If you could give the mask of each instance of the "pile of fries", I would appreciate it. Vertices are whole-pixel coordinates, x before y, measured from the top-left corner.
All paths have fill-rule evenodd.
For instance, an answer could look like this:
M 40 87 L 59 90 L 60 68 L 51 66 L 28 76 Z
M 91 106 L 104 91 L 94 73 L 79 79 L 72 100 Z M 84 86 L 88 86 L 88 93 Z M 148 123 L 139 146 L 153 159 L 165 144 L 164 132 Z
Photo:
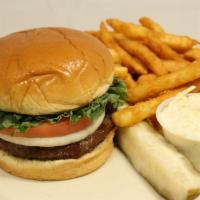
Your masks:
M 116 125 L 120 127 L 130 126 L 136 123 L 154 116 L 157 106 L 164 100 L 175 95 L 189 86 L 194 84 L 196 87 L 195 93 L 200 90 L 200 48 L 196 47 L 199 42 L 191 37 L 185 36 L 180 36 L 168 33 L 158 23 L 147 17 L 143 17 L 139 19 L 139 24 L 129 23 L 116 19 L 107 19 L 106 22 L 101 22 L 99 31 L 89 31 L 89 33 L 93 35 L 103 42 L 109 49 L 113 57 L 115 64 L 115 75 L 124 80 L 127 85 L 128 91 L 128 96 L 127 101 L 131 105 L 114 113 L 112 117 Z

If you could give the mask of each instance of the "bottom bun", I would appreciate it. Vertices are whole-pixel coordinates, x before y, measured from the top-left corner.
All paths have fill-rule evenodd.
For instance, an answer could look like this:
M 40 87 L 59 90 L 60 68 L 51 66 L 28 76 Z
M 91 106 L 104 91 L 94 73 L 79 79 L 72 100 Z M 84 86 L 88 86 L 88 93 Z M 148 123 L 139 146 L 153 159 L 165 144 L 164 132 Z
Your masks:
M 29 160 L 15 157 L 0 149 L 0 168 L 1 168 L 13 175 L 29 179 L 40 180 L 64 180 L 73 178 L 81 176 L 89 173 L 100 167 L 107 159 L 112 152 L 113 148 L 113 144 L 114 130 L 112 130 L 102 143 L 101 143 L 91 152 L 83 156 L 78 159 L 73 159 L 59 160 L 47 161 Z

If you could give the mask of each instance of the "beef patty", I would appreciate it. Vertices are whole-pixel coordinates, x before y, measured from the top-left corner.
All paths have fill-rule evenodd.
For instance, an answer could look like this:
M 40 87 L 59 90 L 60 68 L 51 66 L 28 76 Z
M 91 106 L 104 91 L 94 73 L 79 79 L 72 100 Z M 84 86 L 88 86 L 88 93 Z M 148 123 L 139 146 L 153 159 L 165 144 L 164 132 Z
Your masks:
M 0 139 L 0 149 L 1 149 L 17 157 L 26 158 L 24 159 L 45 160 L 49 160 L 70 159 L 75 159 L 79 158 L 85 154 L 90 152 L 99 144 L 103 141 L 112 129 L 113 129 L 114 125 L 109 114 L 106 114 L 105 118 L 100 126 L 95 132 L 84 139 L 78 142 L 77 142 L 63 146 L 50 147 L 46 147 L 28 146 L 20 145 L 8 142 L 4 140 Z

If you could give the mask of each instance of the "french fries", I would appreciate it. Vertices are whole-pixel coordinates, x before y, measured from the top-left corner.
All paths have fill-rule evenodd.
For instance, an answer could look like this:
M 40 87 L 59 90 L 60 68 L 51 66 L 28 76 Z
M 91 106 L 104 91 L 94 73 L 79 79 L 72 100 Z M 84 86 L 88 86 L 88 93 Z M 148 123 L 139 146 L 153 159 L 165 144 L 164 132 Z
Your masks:
M 164 29 L 157 23 L 148 17 L 141 17 L 139 20 L 140 23 L 145 27 L 153 31 L 158 32 L 164 32 Z
M 147 37 L 155 37 L 162 41 L 163 42 L 168 45 L 173 49 L 179 52 L 184 52 L 190 49 L 199 42 L 187 36 L 178 36 L 176 35 L 163 32 L 158 32 L 152 31 L 148 29 L 145 27 L 137 25 L 136 24 L 123 22 L 117 19 L 110 19 L 106 21 L 108 22 L 108 24 L 115 30 L 122 33 L 128 37 L 132 39 L 139 39 L 141 40 Z
M 120 32 L 122 33 L 126 36 L 131 39 L 140 40 L 141 40 L 147 37 L 151 37 L 152 33 L 152 32 L 145 27 L 141 26 L 131 23 L 124 23 L 120 21 L 118 22 L 121 23 L 120 28 Z
M 121 46 L 129 52 L 129 53 L 143 61 L 147 67 L 148 67 L 151 72 L 153 72 L 158 75 L 166 74 L 167 72 L 167 70 L 166 69 L 162 67 L 162 63 L 160 59 L 156 56 L 156 54 L 149 50 L 146 46 L 141 43 L 137 41 L 126 39 L 127 38 L 116 37 L 117 40 Z
M 114 72 L 115 76 L 119 77 L 119 78 L 123 79 L 127 76 L 128 72 L 128 68 L 122 66 L 118 64 L 117 63 L 114 67 Z
M 133 57 L 132 57 L 123 49 L 117 44 L 112 36 L 112 35 L 107 29 L 104 23 L 101 23 L 100 28 L 100 37 L 101 39 L 105 44 L 108 48 L 111 48 L 115 50 L 120 56 L 122 64 L 128 67 L 130 71 L 139 73 L 140 74 L 146 74 L 147 72 L 147 71 L 143 64 L 137 59 Z
M 187 199 L 193 199 L 194 196 L 199 194 L 200 180 L 198 175 L 187 160 L 185 159 L 162 138 L 160 134 L 156 134 L 155 129 L 161 131 L 161 127 L 157 122 L 155 114 L 158 106 L 165 100 L 193 85 L 197 87 L 192 92 L 200 92 L 200 49 L 195 46 L 198 42 L 194 39 L 190 37 L 176 35 L 166 32 L 162 26 L 150 18 L 142 16 L 139 20 L 140 24 L 132 23 L 128 23 L 118 19 L 108 19 L 100 24 L 100 31 L 93 31 L 89 33 L 101 40 L 109 49 L 115 63 L 114 70 L 114 75 L 122 79 L 127 86 L 128 94 L 127 98 L 128 106 L 120 109 L 111 115 L 116 126 L 120 127 L 121 133 L 118 134 L 118 143 L 138 171 L 163 195 L 170 199 L 182 200 Z M 178 168 L 183 169 L 177 178 L 173 176 L 177 174 L 173 165 L 169 173 L 169 167 L 163 164 L 167 159 L 173 159 L 176 163 Z M 145 161 L 141 160 L 141 156 L 138 153 L 138 145 L 142 146 L 139 150 L 144 152 L 147 160 L 147 165 L 143 165 Z M 143 136 L 146 136 L 146 143 L 149 143 L 149 139 L 153 141 L 149 148 L 145 145 Z M 156 168 L 162 171 L 159 176 L 155 176 Z M 190 183 L 182 181 L 183 176 L 188 180 L 193 179 Z M 157 158 L 158 152 L 154 149 L 158 150 L 162 148 L 162 153 Z M 153 142 L 160 147 L 155 147 L 151 152 Z M 166 184 L 166 181 L 163 182 L 163 178 L 168 180 L 172 185 Z M 149 164 L 155 167 L 149 169 Z M 151 135 L 148 133 L 151 128 Z M 139 131 L 143 127 L 143 132 Z M 146 152 L 150 153 L 147 157 Z M 163 151 L 165 155 L 163 159 Z M 177 186 L 178 190 L 174 190 Z
M 115 49 L 116 44 L 112 37 L 112 36 L 108 30 L 107 29 L 104 23 L 102 22 L 101 21 L 100 28 L 100 32 L 99 36 L 101 40 L 108 48 Z
M 195 48 L 191 49 L 189 51 L 185 52 L 184 56 L 187 60 L 192 61 L 199 59 L 200 59 L 200 48 Z
M 107 19 L 106 22 L 117 32 L 121 32 L 121 26 L 123 22 L 118 19 Z
M 118 51 L 122 59 L 122 64 L 128 67 L 130 72 L 141 74 L 147 74 L 147 70 L 144 65 L 140 60 L 135 57 L 130 56 L 124 49 L 119 46 L 115 46 L 114 48 Z
M 164 59 L 170 59 L 179 60 L 183 60 L 183 59 L 182 55 L 181 55 L 176 52 L 166 44 L 162 42 L 156 37 L 151 37 L 149 34 L 149 36 L 144 38 L 143 40 L 145 45 L 147 46 L 161 58 Z
M 121 110 L 113 114 L 113 119 L 117 126 L 129 126 L 137 122 L 147 119 L 155 114 L 155 110 L 158 104 L 164 99 L 174 95 L 180 90 L 193 84 L 197 86 L 195 92 L 200 92 L 200 48 L 194 47 L 199 41 L 187 36 L 181 36 L 169 33 L 160 25 L 152 19 L 147 17 L 141 17 L 139 20 L 139 24 L 126 22 L 118 19 L 107 19 L 105 24 L 102 22 L 100 26 L 100 31 L 93 31 L 90 33 L 99 39 L 110 49 L 115 63 L 117 64 L 114 69 L 115 75 L 122 79 L 126 83 L 128 90 L 128 95 L 127 100 L 130 105 L 125 110 Z
M 120 78 L 124 81 L 127 86 L 128 90 L 133 88 L 137 85 L 136 81 L 132 78 L 131 74 L 129 74 L 127 68 L 119 65 L 115 65 L 114 70 L 115 77 L 116 76 Z
M 121 58 L 119 54 L 116 50 L 110 48 L 109 50 L 112 56 L 114 63 L 120 64 L 121 62 Z
M 156 33 L 156 36 L 163 42 L 170 46 L 170 47 L 178 52 L 184 52 L 190 49 L 199 42 L 196 41 L 198 40 L 195 40 L 187 36 L 179 36 L 172 34 L 160 33 Z
M 130 103 L 134 103 L 143 100 L 147 99 L 149 97 L 156 96 L 154 95 L 158 94 L 163 91 L 175 88 L 197 79 L 200 78 L 200 61 L 197 61 L 178 71 L 176 71 L 172 73 L 161 76 L 151 81 L 142 83 L 143 84 L 139 84 L 129 92 L 128 96 L 128 100 Z
M 162 60 L 162 64 L 165 69 L 167 69 L 168 72 L 174 72 L 179 70 L 189 65 L 191 63 L 184 60 L 177 60 L 179 61 L 175 60 Z
M 185 89 L 185 87 L 183 87 L 181 88 L 166 92 L 166 93 L 159 96 L 151 99 L 147 101 L 137 103 L 137 104 L 128 107 L 120 110 L 116 112 L 112 115 L 112 118 L 115 124 L 120 127 L 125 127 L 130 126 L 136 123 L 146 119 L 150 117 L 155 114 L 155 112 L 159 104 L 166 99 L 171 97 L 175 95 L 179 92 Z
M 195 93 L 196 93 L 200 92 L 200 79 L 198 79 L 188 84 L 188 86 L 193 85 L 197 86 L 196 87 L 193 91 Z
M 148 81 L 146 82 L 156 79 L 157 76 L 155 74 L 151 73 L 144 75 L 142 75 L 140 76 L 137 81 L 139 84 Z
M 99 39 L 100 39 L 100 35 L 99 31 L 94 31 L 90 30 L 92 31 L 86 31 L 86 33 L 87 33 Z
M 133 79 L 130 74 L 127 74 L 127 75 L 124 80 L 125 84 L 126 83 L 128 90 L 129 92 L 129 90 L 134 88 L 137 84 Z

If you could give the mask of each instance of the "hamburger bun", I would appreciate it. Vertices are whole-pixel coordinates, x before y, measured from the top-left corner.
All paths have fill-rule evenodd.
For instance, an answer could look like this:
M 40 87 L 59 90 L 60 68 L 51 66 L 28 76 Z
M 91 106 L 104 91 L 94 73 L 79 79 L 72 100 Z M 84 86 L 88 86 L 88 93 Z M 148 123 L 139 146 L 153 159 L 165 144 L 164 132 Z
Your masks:
M 100 41 L 86 33 L 66 28 L 38 28 L 25 31 L 17 32 L 4 37 L 0 39 L 0 111 L 3 111 L 12 118 L 14 115 L 24 117 L 16 114 L 25 114 L 35 119 L 33 115 L 48 115 L 72 110 L 87 105 L 96 98 L 105 94 L 113 81 L 113 60 L 108 50 Z M 2 145 L 6 142 L 0 137 L 0 168 L 16 176 L 36 180 L 64 180 L 81 176 L 90 173 L 99 167 L 104 163 L 111 153 L 113 148 L 114 125 L 110 116 L 112 112 L 102 106 L 107 116 L 103 120 L 99 126 L 88 137 L 84 138 L 77 136 L 78 140 L 62 146 L 56 146 L 47 147 L 41 146 L 13 144 L 10 142 L 9 147 Z M 55 124 L 50 124 L 45 117 L 45 121 L 40 123 L 35 127 L 27 127 L 30 128 L 37 128 L 37 135 L 36 139 L 41 139 L 41 135 L 42 130 L 48 132 L 50 126 L 56 134 L 62 124 L 61 119 Z M 69 127 L 63 130 L 64 134 L 74 134 L 77 132 L 67 133 Z M 30 122 L 22 119 L 17 125 L 23 123 L 29 123 Z M 86 131 L 86 127 L 83 123 L 80 128 Z M 5 131 L 9 131 L 9 127 L 5 127 Z M 12 132 L 18 129 L 14 126 Z M 36 157 L 28 157 L 31 155 L 36 155 Z M 19 137 L 14 134 L 13 137 Z M 92 124 L 87 125 L 92 127 Z M 65 157 L 70 155 L 72 157 Z
M 0 110 L 10 112 L 32 115 L 37 115 L 50 114 L 70 110 L 87 104 L 95 98 L 104 94 L 112 82 L 113 72 L 113 63 L 112 58 L 105 46 L 95 38 L 86 33 L 66 28 L 39 28 L 30 30 L 13 33 L 0 39 L 0 100 Z
M 113 144 L 114 130 L 112 130 L 108 135 L 103 142 L 98 145 L 94 150 L 87 154 L 86 154 L 78 159 L 55 160 L 51 161 L 47 161 L 29 160 L 15 157 L 0 149 L 0 167 L 11 174 L 20 177 L 28 179 L 41 180 L 64 180 L 82 176 L 91 172 L 103 165 L 112 152 L 113 148 Z

